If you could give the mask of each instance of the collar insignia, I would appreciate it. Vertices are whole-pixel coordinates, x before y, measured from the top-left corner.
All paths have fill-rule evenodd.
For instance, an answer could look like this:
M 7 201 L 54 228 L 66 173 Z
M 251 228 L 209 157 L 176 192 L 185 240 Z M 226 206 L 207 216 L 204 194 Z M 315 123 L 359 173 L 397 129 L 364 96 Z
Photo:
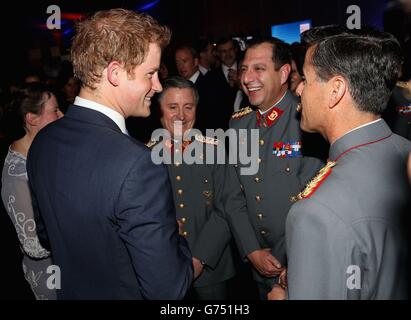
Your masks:
M 257 124 L 258 127 L 269 127 L 275 123 L 277 122 L 277 121 L 281 116 L 284 112 L 284 111 L 278 108 L 274 107 L 273 106 L 272 110 L 263 115 L 258 111 L 256 112 Z

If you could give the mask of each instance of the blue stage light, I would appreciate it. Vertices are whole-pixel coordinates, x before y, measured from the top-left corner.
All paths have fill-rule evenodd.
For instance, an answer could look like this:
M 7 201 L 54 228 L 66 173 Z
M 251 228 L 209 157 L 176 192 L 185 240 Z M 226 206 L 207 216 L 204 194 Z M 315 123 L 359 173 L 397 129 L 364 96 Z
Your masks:
M 161 0 L 154 0 L 156 1 L 151 1 L 142 5 L 137 8 L 137 11 L 144 12 L 142 11 L 147 11 L 157 5 L 160 1 Z

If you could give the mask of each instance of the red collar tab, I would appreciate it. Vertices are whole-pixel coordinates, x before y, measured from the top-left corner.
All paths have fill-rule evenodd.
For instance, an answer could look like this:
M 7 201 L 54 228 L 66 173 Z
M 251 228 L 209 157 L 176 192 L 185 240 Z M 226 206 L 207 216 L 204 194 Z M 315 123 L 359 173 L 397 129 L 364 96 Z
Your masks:
M 269 127 L 276 123 L 281 116 L 284 112 L 284 111 L 274 106 L 271 110 L 266 113 L 262 115 L 261 115 L 260 111 L 256 111 L 257 123 L 258 127 Z

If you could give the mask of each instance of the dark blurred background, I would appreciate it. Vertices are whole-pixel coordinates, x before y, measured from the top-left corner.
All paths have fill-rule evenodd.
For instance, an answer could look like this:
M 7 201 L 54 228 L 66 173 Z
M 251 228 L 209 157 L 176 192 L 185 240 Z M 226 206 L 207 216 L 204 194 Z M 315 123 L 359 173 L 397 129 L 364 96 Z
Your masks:
M 349 15 L 346 11 L 349 5 L 358 5 L 361 10 L 362 25 L 372 25 L 381 30 L 384 28 L 383 17 L 388 5 L 393 8 L 396 1 L 380 0 L 291 0 L 283 1 L 261 0 L 111 0 L 103 1 L 79 0 L 62 0 L 46 1 L 41 0 L 29 2 L 15 1 L 2 4 L 0 26 L 3 62 L 2 74 L 7 76 L 0 79 L 2 87 L 11 80 L 15 80 L 29 68 L 35 68 L 54 59 L 67 54 L 74 31 L 73 25 L 76 18 L 89 14 L 97 10 L 118 7 L 132 9 L 149 13 L 161 22 L 170 26 L 173 31 L 173 35 L 171 47 L 177 43 L 189 41 L 205 36 L 216 39 L 222 35 L 270 35 L 270 25 L 307 19 L 311 19 L 313 26 L 329 24 L 345 24 Z M 48 30 L 45 25 L 49 15 L 46 12 L 48 5 L 58 5 L 61 9 L 63 21 L 61 30 Z M 400 16 L 395 14 L 394 9 L 390 9 L 393 13 L 388 29 L 395 31 L 399 34 L 404 33 Z

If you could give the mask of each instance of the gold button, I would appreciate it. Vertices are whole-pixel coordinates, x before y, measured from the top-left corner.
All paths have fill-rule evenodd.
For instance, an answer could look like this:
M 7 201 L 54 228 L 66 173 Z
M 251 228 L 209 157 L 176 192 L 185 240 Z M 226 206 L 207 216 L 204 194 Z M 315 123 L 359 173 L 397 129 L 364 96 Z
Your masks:
M 262 213 L 258 213 L 257 216 L 260 220 L 263 218 L 263 214 Z
M 236 164 L 233 166 L 236 168 L 239 166 Z
M 183 234 L 184 237 L 188 236 L 188 232 L 186 231 L 184 231 Z
M 255 198 L 257 202 L 260 202 L 262 199 L 263 198 L 259 195 L 255 195 L 257 196 Z
M 261 232 L 261 235 L 266 235 L 267 232 L 265 230 L 261 230 L 260 234 Z
M 183 217 L 179 220 L 183 223 L 185 223 L 187 219 L 184 217 Z
M 175 164 L 176 167 L 178 167 L 182 164 L 181 163 L 177 161 Z
M 181 209 L 185 207 L 184 203 L 180 203 L 179 206 Z
M 182 177 L 181 179 L 181 176 L 177 175 L 179 176 L 176 176 L 176 180 L 179 181 L 181 181 Z
M 261 163 L 262 161 L 262 159 L 260 158 L 258 158 L 258 163 Z
M 264 140 L 262 139 L 261 138 L 259 142 L 262 147 L 264 144 Z
M 285 171 L 288 172 L 290 172 L 290 168 L 288 167 L 286 167 Z
M 206 179 L 205 178 L 204 183 L 208 183 L 208 179 Z
M 183 190 L 182 189 L 178 189 L 177 191 L 178 195 L 182 195 L 183 194 Z
M 241 183 L 240 185 L 240 189 L 243 191 L 244 191 L 244 187 Z
M 258 183 L 262 180 L 258 177 L 257 177 L 254 179 L 256 183 Z

